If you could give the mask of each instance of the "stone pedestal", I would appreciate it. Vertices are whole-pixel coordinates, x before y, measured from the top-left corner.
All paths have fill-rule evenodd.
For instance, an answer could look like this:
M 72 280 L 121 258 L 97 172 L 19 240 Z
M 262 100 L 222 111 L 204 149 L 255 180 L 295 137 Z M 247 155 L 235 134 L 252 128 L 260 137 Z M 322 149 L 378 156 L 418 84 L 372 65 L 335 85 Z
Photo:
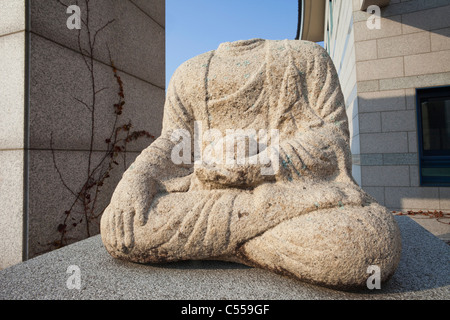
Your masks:
M 226 262 L 204 261 L 192 261 L 155 265 L 141 265 L 113 259 L 107 252 L 98 236 L 86 240 L 41 256 L 0 272 L 0 300 L 31 299 L 77 299 L 174 300 L 314 300 L 318 299 L 331 300 L 416 300 L 447 300 L 450 295 L 449 263 L 450 247 L 406 216 L 396 216 L 402 235 L 403 250 L 399 266 L 392 278 L 378 289 L 366 289 L 356 292 L 344 292 L 311 285 L 264 270 Z M 166 309 L 165 312 L 181 312 L 181 310 Z M 79 275 L 79 283 L 75 278 Z
M 92 172 L 105 157 L 111 145 L 107 141 L 118 126 L 133 124 L 129 131 L 121 129 L 122 138 L 134 131 L 145 131 L 156 137 L 160 134 L 165 93 L 165 1 L 114 1 L 110 0 L 90 1 L 88 7 L 85 1 L 8 0 L 0 2 L 0 85 L 2 89 L 0 131 L 0 204 L 0 270 L 60 246 L 62 232 L 64 232 L 63 244 L 71 243 L 98 233 L 96 218 L 91 219 L 87 227 L 85 204 L 91 205 L 96 193 L 93 187 L 90 199 L 79 201 L 70 209 L 88 179 L 88 169 Z M 143 136 L 127 144 L 126 150 L 122 150 L 107 179 L 102 183 L 92 216 L 97 216 L 108 202 L 111 194 L 123 171 L 145 147 L 151 143 L 153 139 Z M 77 3 L 80 7 L 81 30 L 68 28 L 68 19 L 76 19 L 73 11 L 67 11 L 67 6 Z M 96 174 L 108 171 L 108 160 L 100 166 Z M 117 105 L 124 101 L 120 114 L 116 120 Z M 67 220 L 66 210 L 72 212 Z

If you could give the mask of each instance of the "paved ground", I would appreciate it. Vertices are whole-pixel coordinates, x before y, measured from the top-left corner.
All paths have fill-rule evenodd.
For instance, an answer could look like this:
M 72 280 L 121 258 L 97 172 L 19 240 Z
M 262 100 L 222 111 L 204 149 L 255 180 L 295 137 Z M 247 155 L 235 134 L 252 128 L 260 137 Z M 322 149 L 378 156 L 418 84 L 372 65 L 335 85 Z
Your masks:
M 438 219 L 429 217 L 425 215 L 419 214 L 414 215 L 410 215 L 408 216 L 424 228 L 443 241 L 450 245 L 450 217 L 447 217 Z
M 233 300 L 247 299 L 256 300 L 350 299 L 450 299 L 450 247 L 406 216 L 397 216 L 403 239 L 403 250 L 402 257 L 398 270 L 390 281 L 382 285 L 381 290 L 366 290 L 359 292 L 340 292 L 309 285 L 262 270 L 224 262 L 187 262 L 164 265 L 141 265 L 123 262 L 111 258 L 105 250 L 98 236 L 89 239 L 39 257 L 0 272 L 0 299 L 109 299 L 208 300 L 224 299 Z M 67 289 L 67 282 L 71 274 L 67 274 L 68 266 L 77 265 L 80 271 L 81 290 Z

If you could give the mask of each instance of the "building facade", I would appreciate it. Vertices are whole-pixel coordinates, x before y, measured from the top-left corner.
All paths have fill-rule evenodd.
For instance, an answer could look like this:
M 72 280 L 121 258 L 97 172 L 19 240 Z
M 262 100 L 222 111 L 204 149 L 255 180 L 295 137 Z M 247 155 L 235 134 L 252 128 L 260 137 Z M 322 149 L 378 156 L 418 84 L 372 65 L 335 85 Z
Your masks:
M 351 148 L 353 156 L 353 175 L 356 181 L 382 204 L 394 210 L 450 210 L 450 18 L 450 0 L 425 1 L 419 0 L 364 1 L 360 0 L 326 0 L 321 11 L 325 18 L 324 24 L 313 26 L 323 32 L 323 38 L 303 36 L 303 40 L 324 41 L 324 46 L 332 58 L 338 72 L 345 99 L 351 134 Z M 314 21 L 313 17 L 309 17 L 307 21 Z

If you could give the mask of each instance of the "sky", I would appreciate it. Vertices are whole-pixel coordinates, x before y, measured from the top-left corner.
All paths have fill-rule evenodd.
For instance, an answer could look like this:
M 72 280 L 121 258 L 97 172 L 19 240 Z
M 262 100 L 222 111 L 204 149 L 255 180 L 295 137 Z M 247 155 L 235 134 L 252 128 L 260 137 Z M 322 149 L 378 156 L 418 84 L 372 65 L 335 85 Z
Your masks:
M 184 62 L 200 54 L 216 49 L 220 43 L 255 38 L 260 38 L 274 40 L 295 39 L 298 19 L 298 0 L 166 0 L 166 88 L 175 70 Z

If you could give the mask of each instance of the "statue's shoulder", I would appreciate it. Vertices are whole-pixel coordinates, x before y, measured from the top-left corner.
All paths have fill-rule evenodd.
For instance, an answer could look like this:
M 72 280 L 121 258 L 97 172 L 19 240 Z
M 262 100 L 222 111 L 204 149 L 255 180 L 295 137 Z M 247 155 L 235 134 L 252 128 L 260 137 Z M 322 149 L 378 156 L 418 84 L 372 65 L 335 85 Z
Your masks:
M 295 54 L 295 55 L 315 57 L 317 60 L 317 57 L 328 59 L 330 54 L 326 51 L 323 47 L 317 43 L 309 41 L 303 40 L 266 40 L 269 47 L 273 50 L 289 50 Z
M 184 62 L 177 68 L 172 77 L 171 81 L 178 83 L 183 83 L 184 86 L 188 86 L 191 84 L 198 82 L 198 80 L 204 79 L 206 72 L 210 59 L 214 52 L 215 51 L 210 51 L 194 57 Z
M 214 51 L 210 51 L 194 57 L 182 63 L 175 71 L 171 79 L 169 84 L 169 88 L 171 87 L 176 88 L 177 94 L 184 97 L 192 97 L 197 95 L 201 95 L 203 93 L 205 80 L 206 79 L 207 69 L 211 57 Z
M 191 75 L 194 73 L 199 73 L 197 72 L 203 73 L 208 66 L 211 57 L 214 53 L 214 50 L 200 54 L 188 60 L 181 64 L 178 68 L 178 72 L 181 73 L 187 73 Z
M 319 57 L 327 59 L 329 58 L 328 52 L 326 51 L 324 47 L 323 47 L 317 43 L 305 40 L 287 40 L 287 42 L 292 51 L 293 50 L 304 55 L 310 55 L 315 57 Z

